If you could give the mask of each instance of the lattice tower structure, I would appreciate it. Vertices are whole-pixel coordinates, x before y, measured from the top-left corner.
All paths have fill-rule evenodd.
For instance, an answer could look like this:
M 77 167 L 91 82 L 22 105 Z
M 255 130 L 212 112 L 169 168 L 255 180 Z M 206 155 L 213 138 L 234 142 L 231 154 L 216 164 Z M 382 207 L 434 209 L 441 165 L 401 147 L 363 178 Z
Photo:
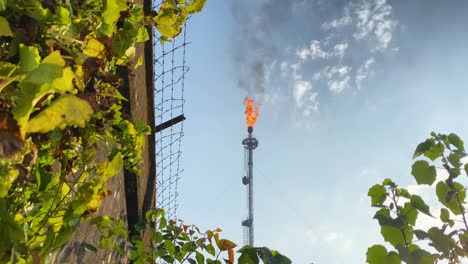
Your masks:
M 242 224 L 244 228 L 244 244 L 247 245 L 254 246 L 254 200 L 253 177 L 253 150 L 258 147 L 258 141 L 253 135 L 253 127 L 248 126 L 248 137 L 242 141 L 245 151 L 244 167 L 245 175 L 242 180 L 242 183 L 246 186 L 247 194 L 247 208 L 248 214 L 247 218 L 243 219 Z

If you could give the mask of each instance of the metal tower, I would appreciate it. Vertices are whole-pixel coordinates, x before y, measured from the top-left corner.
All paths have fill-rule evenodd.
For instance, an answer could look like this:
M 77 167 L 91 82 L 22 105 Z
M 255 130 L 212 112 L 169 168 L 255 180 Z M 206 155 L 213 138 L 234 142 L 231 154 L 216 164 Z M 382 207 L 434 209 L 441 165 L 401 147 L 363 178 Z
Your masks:
M 258 145 L 257 139 L 253 137 L 253 127 L 249 125 L 248 130 L 248 137 L 243 140 L 242 143 L 244 145 L 246 158 L 245 157 L 246 167 L 246 176 L 244 176 L 242 180 L 243 184 L 247 186 L 247 196 L 248 214 L 248 218 L 242 221 L 242 225 L 244 228 L 244 244 L 254 246 L 254 222 L 253 199 L 253 151 Z

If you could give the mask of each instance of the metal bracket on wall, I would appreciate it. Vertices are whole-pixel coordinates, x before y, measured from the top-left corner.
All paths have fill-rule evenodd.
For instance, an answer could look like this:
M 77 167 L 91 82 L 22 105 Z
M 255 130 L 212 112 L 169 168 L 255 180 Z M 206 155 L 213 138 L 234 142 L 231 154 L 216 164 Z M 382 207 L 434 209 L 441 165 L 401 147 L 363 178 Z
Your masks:
M 183 113 L 182 115 L 180 115 L 159 125 L 156 126 L 154 132 L 155 133 L 157 133 L 172 126 L 185 120 L 186 119 Z

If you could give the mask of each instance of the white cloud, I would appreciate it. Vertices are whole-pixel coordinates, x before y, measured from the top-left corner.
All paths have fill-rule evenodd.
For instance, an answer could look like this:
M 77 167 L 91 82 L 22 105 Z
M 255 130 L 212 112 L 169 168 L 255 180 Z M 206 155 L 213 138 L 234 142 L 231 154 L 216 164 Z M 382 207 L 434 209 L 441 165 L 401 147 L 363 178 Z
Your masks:
M 326 58 L 330 56 L 330 53 L 326 52 L 321 49 L 321 45 L 319 41 L 315 40 L 312 40 L 310 44 L 310 55 L 312 58 L 313 59 L 322 58 Z
M 316 40 L 311 40 L 309 47 L 305 47 L 296 51 L 296 55 L 302 60 L 300 61 L 306 61 L 310 57 L 312 60 L 321 59 L 341 58 L 344 56 L 346 51 L 348 47 L 348 43 L 341 43 L 334 45 L 333 49 L 329 51 L 326 51 L 322 49 L 320 41 Z
M 336 76 L 339 77 L 343 77 L 347 75 L 351 71 L 352 67 L 350 66 L 345 65 L 343 66 L 331 66 L 333 67 L 327 66 L 325 67 L 320 71 L 314 74 L 313 77 L 314 80 L 319 80 L 330 79 Z
M 296 54 L 301 60 L 306 60 L 310 55 L 310 51 L 307 47 L 297 51 Z
M 340 44 L 336 44 L 334 47 L 334 55 L 342 58 L 344 56 L 346 51 L 348 47 L 348 43 L 342 43 Z
M 355 77 L 357 88 L 360 89 L 362 81 L 366 79 L 369 73 L 370 69 L 370 67 L 375 63 L 375 59 L 376 58 L 372 57 L 367 60 L 360 66 L 356 72 L 356 76 Z
M 345 14 L 345 16 L 341 17 L 341 18 L 329 21 L 322 24 L 322 29 L 328 30 L 333 29 L 341 28 L 349 25 L 352 23 L 352 19 L 350 15 L 349 14 Z
M 357 40 L 361 40 L 373 34 L 377 42 L 377 44 L 374 50 L 379 51 L 387 49 L 392 39 L 393 31 L 397 25 L 397 21 L 392 19 L 392 9 L 391 5 L 387 4 L 386 0 L 377 0 L 372 2 L 368 1 L 363 1 L 362 4 L 357 7 L 354 12 L 357 17 L 356 31 L 352 36 Z
M 310 91 L 312 88 L 312 83 L 308 81 L 300 80 L 300 79 L 294 81 L 293 94 L 297 105 L 302 106 L 304 102 L 304 100 L 306 93 Z
M 345 89 L 351 87 L 350 80 L 351 82 L 351 78 L 349 75 L 352 69 L 352 66 L 343 65 L 345 66 L 327 66 L 320 71 L 314 74 L 312 78 L 316 81 L 320 81 L 325 83 L 330 91 L 334 93 L 340 93 Z
M 369 75 L 376 62 L 376 57 L 373 53 L 396 49 L 392 45 L 393 33 L 398 23 L 393 17 L 393 9 L 387 0 L 356 0 L 347 2 L 343 8 L 342 15 L 320 24 L 324 34 L 322 38 L 312 39 L 307 46 L 295 49 L 295 61 L 282 63 L 279 68 L 281 76 L 291 76 L 292 92 L 296 107 L 301 108 L 305 117 L 318 111 L 319 102 L 317 88 L 326 87 L 332 94 L 337 94 L 356 86 L 357 89 L 361 89 L 362 83 Z M 309 65 L 312 69 L 312 75 L 310 79 L 302 70 L 310 70 Z M 349 56 L 350 50 L 358 52 Z M 347 65 L 343 65 L 345 61 Z
M 283 61 L 282 63 L 281 61 L 280 67 L 280 71 L 281 77 L 285 78 L 286 77 L 287 77 L 289 73 L 289 69 L 290 65 L 287 62 Z
M 314 112 L 318 112 L 318 108 L 319 104 L 318 99 L 318 92 L 313 91 L 313 87 L 312 82 L 304 79 L 300 72 L 302 68 L 302 64 L 301 62 L 289 65 L 289 67 L 292 73 L 293 93 L 293 96 L 297 107 L 301 108 L 304 116 L 309 116 Z M 286 64 L 283 66 L 286 67 Z
M 328 86 L 329 90 L 335 93 L 339 93 L 350 86 L 349 81 L 350 83 L 350 78 L 351 77 L 347 76 L 343 79 L 339 80 L 332 80 L 328 82 Z

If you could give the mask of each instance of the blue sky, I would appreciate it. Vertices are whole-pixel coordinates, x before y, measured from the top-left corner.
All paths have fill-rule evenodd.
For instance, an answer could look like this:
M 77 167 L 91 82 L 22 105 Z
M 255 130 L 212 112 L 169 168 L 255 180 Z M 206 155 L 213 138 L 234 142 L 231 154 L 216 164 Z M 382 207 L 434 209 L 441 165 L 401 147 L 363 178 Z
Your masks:
M 187 51 L 187 61 L 191 68 L 186 81 L 186 116 L 182 160 L 184 171 L 179 186 L 180 191 L 178 216 L 203 228 L 222 228 L 225 237 L 242 244 L 241 219 L 247 215 L 245 189 L 241 182 L 243 174 L 243 152 L 241 141 L 246 135 L 243 100 L 246 95 L 254 96 L 260 104 L 260 115 L 254 131 L 260 146 L 254 151 L 255 207 L 255 245 L 264 245 L 277 249 L 292 259 L 294 263 L 338 264 L 345 263 L 364 263 L 366 248 L 381 241 L 378 224 L 372 218 L 374 211 L 366 194 L 369 187 L 389 176 L 403 186 L 415 184 L 410 174 L 411 156 L 416 145 L 427 137 L 431 131 L 457 133 L 463 138 L 468 139 L 468 124 L 465 120 L 468 109 L 468 29 L 468 2 L 460 0 L 445 1 L 427 0 L 398 1 L 372 0 L 339 1 L 309 0 L 220 1 L 209 0 L 204 10 L 189 21 L 187 38 L 192 42 Z M 262 65 L 263 75 L 258 75 L 253 65 Z

